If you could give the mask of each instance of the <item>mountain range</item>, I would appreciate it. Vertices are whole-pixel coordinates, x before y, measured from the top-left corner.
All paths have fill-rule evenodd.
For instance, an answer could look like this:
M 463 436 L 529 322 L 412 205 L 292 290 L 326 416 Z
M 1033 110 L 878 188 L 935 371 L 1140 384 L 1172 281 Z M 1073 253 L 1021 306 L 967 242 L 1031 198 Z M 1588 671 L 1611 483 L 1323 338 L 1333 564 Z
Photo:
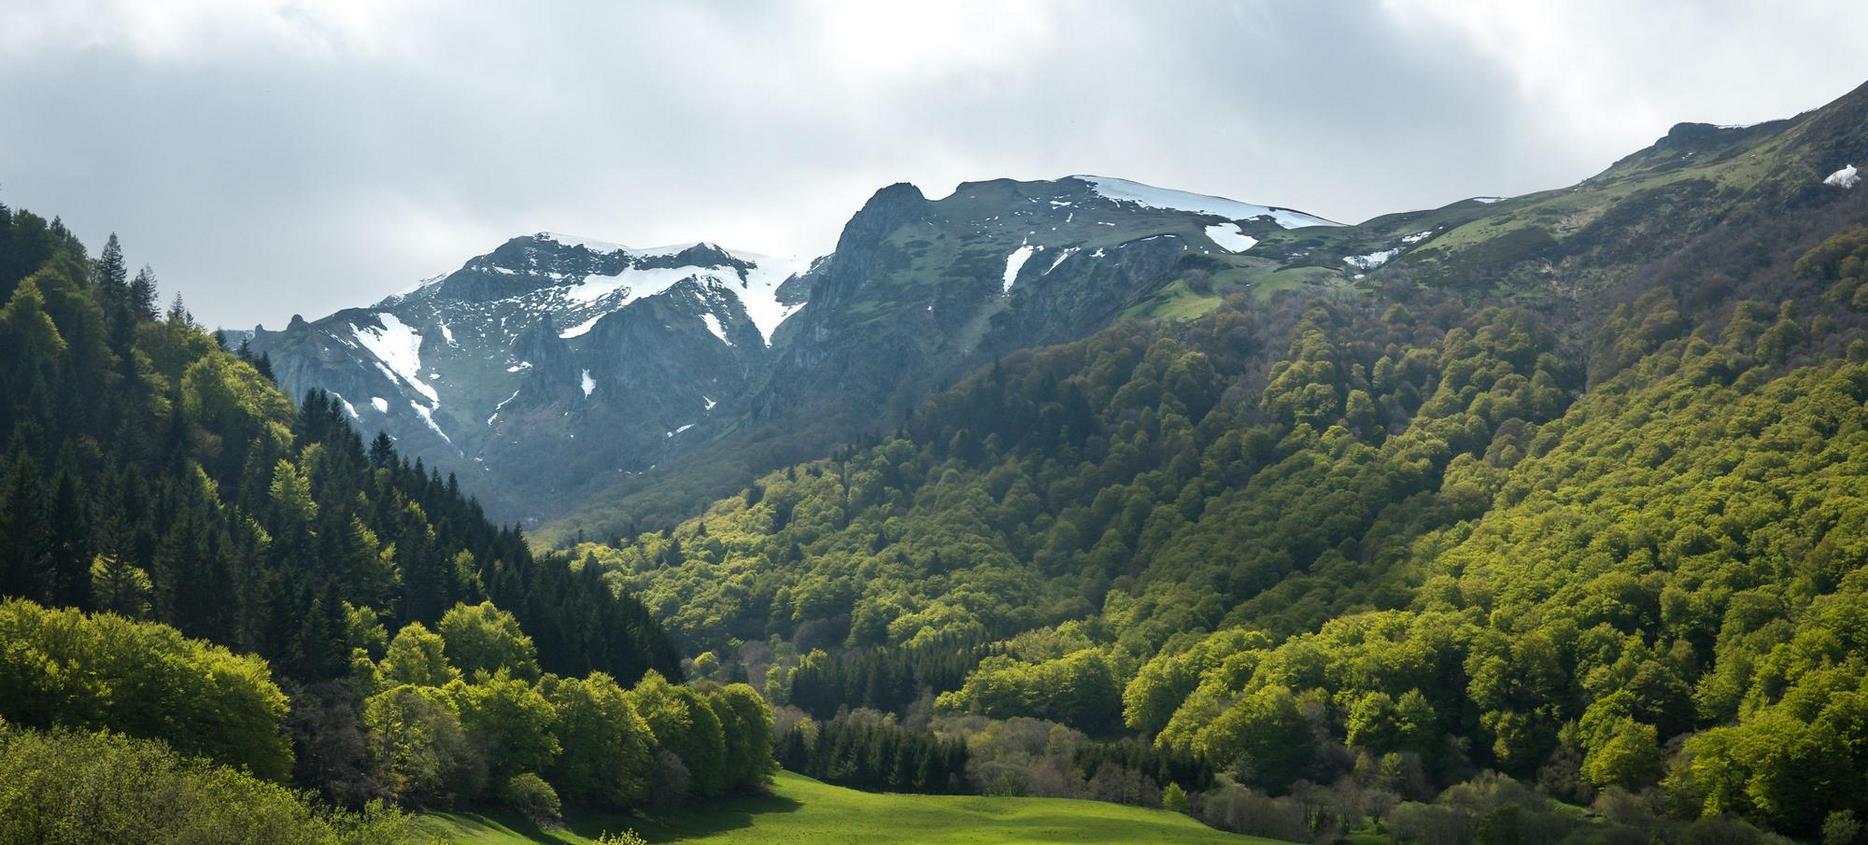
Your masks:
M 1868 85 L 1816 111 L 1748 127 L 1687 123 L 1575 186 L 1343 222 L 1100 176 L 965 183 L 938 200 L 905 183 L 881 188 L 851 217 L 830 254 L 809 260 L 755 256 L 706 242 L 642 249 L 549 232 L 520 236 L 404 293 L 281 329 L 207 335 L 178 300 L 165 314 L 113 235 L 95 258 L 57 217 L 0 210 L 0 772 L 1 817 L 23 842 L 191 838 L 406 842 L 440 810 L 507 811 L 538 829 L 688 817 L 733 837 L 796 810 L 794 774 L 891 793 L 1096 799 L 1184 813 L 1223 830 L 1291 842 L 1861 842 L 1868 808 L 1868 195 Z
M 1163 189 L 1107 177 L 1075 176 L 1053 181 L 965 183 L 945 199 L 930 201 L 909 184 L 884 187 L 851 219 L 832 254 L 809 261 L 755 255 L 707 243 L 642 249 L 549 232 L 515 238 L 404 294 L 311 321 L 296 316 L 278 332 L 259 327 L 243 336 L 254 354 L 265 353 L 288 392 L 325 388 L 364 429 L 384 429 L 405 451 L 457 476 L 499 516 L 530 523 L 560 515 L 585 498 L 715 443 L 746 444 L 752 431 L 768 457 L 749 460 L 739 474 L 795 458 L 897 418 L 933 388 L 979 362 L 1023 348 L 1077 338 L 1132 313 L 1154 307 L 1185 268 L 1199 266 L 1238 276 L 1231 286 L 1283 269 L 1288 262 L 1253 253 L 1260 241 L 1291 230 L 1341 225 L 1297 211 Z M 807 435 L 771 436 L 805 418 L 813 422 Z
M 246 332 L 254 354 L 267 353 L 288 392 L 329 389 L 365 430 L 381 429 L 428 465 L 454 474 L 494 515 L 562 540 L 577 529 L 608 536 L 631 526 L 666 524 L 768 469 L 814 457 L 844 442 L 900 424 L 920 401 L 968 370 L 1012 352 L 1080 338 L 1124 319 L 1197 317 L 1234 295 L 1265 303 L 1287 290 L 1369 290 L 1395 279 L 1430 278 L 1435 286 L 1597 310 L 1630 268 L 1682 248 L 1720 249 L 1712 230 L 1785 206 L 1821 205 L 1852 190 L 1853 162 L 1868 160 L 1854 122 L 1863 119 L 1860 92 L 1819 111 L 1744 128 L 1688 123 L 1577 186 L 1511 198 L 1486 197 L 1344 225 L 1304 212 L 1086 175 L 1036 182 L 966 182 L 936 201 L 906 183 L 883 187 L 846 224 L 831 254 L 813 259 L 764 257 L 708 243 L 641 249 L 553 233 L 519 236 L 404 294 L 309 322 L 295 315 L 283 329 Z

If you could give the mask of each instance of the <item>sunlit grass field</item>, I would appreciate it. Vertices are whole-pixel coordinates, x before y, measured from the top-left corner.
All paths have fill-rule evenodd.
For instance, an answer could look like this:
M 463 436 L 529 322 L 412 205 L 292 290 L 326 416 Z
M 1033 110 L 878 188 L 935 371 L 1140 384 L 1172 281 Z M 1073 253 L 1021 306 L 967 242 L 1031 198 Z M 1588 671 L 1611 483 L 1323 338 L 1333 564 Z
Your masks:
M 876 794 L 832 786 L 792 773 L 779 773 L 770 796 L 720 800 L 660 817 L 571 814 L 566 828 L 541 831 L 512 817 L 468 814 L 431 814 L 420 819 L 424 831 L 460 845 L 504 845 L 508 843 L 590 843 L 606 832 L 633 829 L 652 842 L 741 843 L 1087 843 L 1111 842 L 1182 843 L 1269 843 L 1273 841 L 1216 832 L 1178 813 L 1097 802 L 1064 799 Z

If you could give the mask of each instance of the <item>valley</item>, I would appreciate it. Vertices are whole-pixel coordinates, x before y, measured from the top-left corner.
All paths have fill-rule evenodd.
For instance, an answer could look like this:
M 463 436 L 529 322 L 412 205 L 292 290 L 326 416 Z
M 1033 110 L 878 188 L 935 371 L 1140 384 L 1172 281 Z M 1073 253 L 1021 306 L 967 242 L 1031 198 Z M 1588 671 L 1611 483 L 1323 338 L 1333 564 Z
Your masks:
M 1868 200 L 1854 169 L 1868 158 L 1868 85 L 1816 109 L 1744 127 L 1688 122 L 1574 185 L 1344 221 L 1103 175 L 962 182 L 938 199 L 905 182 L 875 189 L 821 257 L 770 257 L 702 241 L 642 249 L 556 232 L 520 234 L 407 291 L 274 328 L 208 330 L 179 295 L 166 310 L 116 234 L 94 252 L 57 216 L 0 208 L 0 842 L 161 841 L 612 843 L 627 829 L 652 842 L 1785 843 L 1858 845 L 1868 813 Z

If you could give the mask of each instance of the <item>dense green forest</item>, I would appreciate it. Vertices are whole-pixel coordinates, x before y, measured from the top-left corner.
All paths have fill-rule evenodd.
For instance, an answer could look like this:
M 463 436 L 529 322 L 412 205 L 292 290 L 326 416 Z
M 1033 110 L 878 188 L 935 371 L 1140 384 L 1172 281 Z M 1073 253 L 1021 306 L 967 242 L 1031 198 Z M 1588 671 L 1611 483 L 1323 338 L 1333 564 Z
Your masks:
M 154 274 L 146 267 L 132 278 L 114 235 L 95 261 L 58 221 L 0 207 L 0 495 L 0 770 L 0 837 L 9 842 L 95 841 L 119 830 L 178 841 L 376 842 L 403 837 L 397 809 L 503 804 L 544 822 L 558 817 L 562 803 L 614 809 L 672 804 L 760 788 L 772 774 L 770 709 L 747 685 L 682 684 L 682 668 L 659 623 L 637 599 L 560 556 L 535 556 L 518 530 L 492 526 L 453 480 L 401 459 L 386 436 L 366 445 L 335 398 L 313 390 L 295 405 L 272 383 L 266 361 L 230 349 L 195 325 L 180 298 L 159 314 Z M 141 805 L 143 792 L 173 799 Z
M 1868 617 L 1863 617 L 1868 475 L 1868 341 L 1862 332 L 1868 231 L 1834 214 L 1755 236 L 1738 280 L 1730 245 L 1682 252 L 1638 283 L 1603 284 L 1590 320 L 1549 299 L 1439 289 L 1399 277 L 1373 295 L 1239 299 L 1188 323 L 1124 322 L 1085 341 L 1008 356 L 927 402 L 895 434 L 775 473 L 674 528 L 575 549 L 647 602 L 710 678 L 759 681 L 781 712 L 781 760 L 888 788 L 952 789 L 834 749 L 855 730 L 904 760 L 949 739 L 969 741 L 968 790 L 1019 794 L 1085 794 L 1055 785 L 1072 755 L 1027 754 L 1001 767 L 1003 725 L 1033 723 L 1107 742 L 1125 737 L 1219 775 L 1193 790 L 1156 769 L 1132 802 L 1159 805 L 1166 785 L 1209 823 L 1287 838 L 1320 839 L 1374 825 L 1404 839 L 1467 842 L 1481 825 L 1555 841 L 1584 823 L 1556 801 L 1593 806 L 1588 835 L 1852 840 L 1868 807 Z

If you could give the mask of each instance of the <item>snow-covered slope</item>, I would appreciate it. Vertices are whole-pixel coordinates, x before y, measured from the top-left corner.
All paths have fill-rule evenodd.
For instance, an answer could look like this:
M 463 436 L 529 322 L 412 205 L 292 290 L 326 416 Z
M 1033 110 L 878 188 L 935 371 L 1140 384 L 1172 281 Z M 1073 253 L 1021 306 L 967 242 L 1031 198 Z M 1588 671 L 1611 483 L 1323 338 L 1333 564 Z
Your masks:
M 315 386 L 336 393 L 364 432 L 386 431 L 410 453 L 456 473 L 501 512 L 513 511 L 507 495 L 554 497 L 576 486 L 576 478 L 637 471 L 651 464 L 668 432 L 694 426 L 747 392 L 778 327 L 804 303 L 805 285 L 780 288 L 809 265 L 804 261 L 749 254 L 706 242 L 639 249 L 588 238 L 543 232 L 513 239 L 456 270 L 367 308 L 346 310 L 314 322 L 295 318 L 284 331 L 254 330 L 254 349 L 270 353 L 284 386 L 296 393 Z
M 1119 203 L 1132 203 L 1142 207 L 1185 211 L 1216 215 L 1231 220 L 1244 220 L 1268 216 L 1278 225 L 1287 229 L 1311 226 L 1339 226 L 1343 224 L 1294 210 L 1242 202 L 1225 198 L 1156 187 L 1124 179 L 1090 175 L 1075 175 L 1068 178 L 1090 184 L 1097 195 Z

